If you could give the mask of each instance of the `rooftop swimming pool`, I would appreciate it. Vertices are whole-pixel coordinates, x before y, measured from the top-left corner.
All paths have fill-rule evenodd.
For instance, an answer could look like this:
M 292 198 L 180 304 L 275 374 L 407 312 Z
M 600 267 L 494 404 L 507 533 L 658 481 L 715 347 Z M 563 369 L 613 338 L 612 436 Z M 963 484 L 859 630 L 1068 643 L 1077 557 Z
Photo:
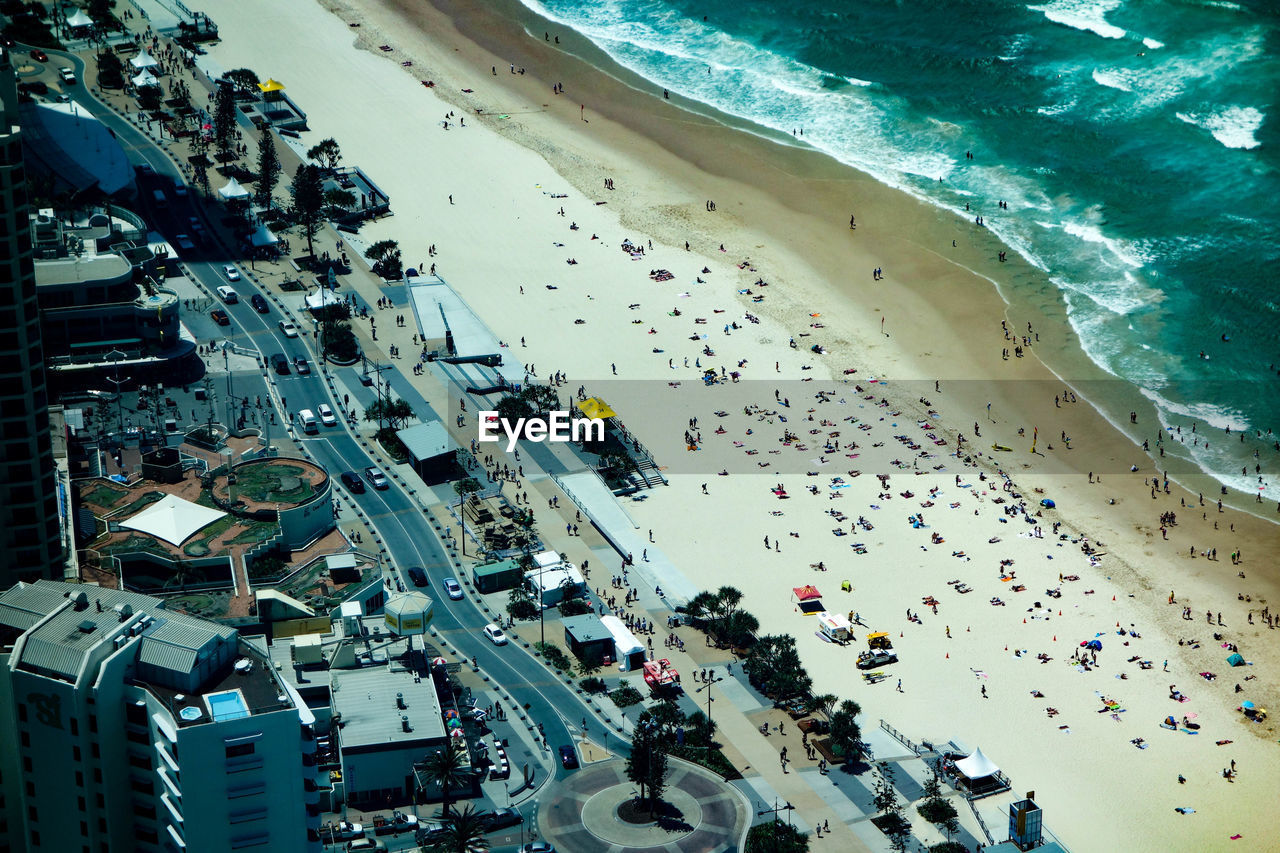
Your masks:
M 249 709 L 240 690 L 236 689 L 210 694 L 204 698 L 209 708 L 211 718 L 216 722 L 244 718 L 250 715 Z

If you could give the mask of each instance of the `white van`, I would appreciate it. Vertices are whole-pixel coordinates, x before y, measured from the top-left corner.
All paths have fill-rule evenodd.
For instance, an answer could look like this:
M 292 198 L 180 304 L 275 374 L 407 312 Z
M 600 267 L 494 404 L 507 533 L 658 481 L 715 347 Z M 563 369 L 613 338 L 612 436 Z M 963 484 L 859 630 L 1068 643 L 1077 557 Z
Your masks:
M 238 293 L 233 287 L 224 285 L 216 288 L 218 294 L 223 301 L 228 304 L 233 304 L 239 302 Z
M 313 434 L 318 433 L 317 419 L 312 411 L 308 409 L 304 409 L 299 412 L 299 419 L 303 432 L 309 434 Z

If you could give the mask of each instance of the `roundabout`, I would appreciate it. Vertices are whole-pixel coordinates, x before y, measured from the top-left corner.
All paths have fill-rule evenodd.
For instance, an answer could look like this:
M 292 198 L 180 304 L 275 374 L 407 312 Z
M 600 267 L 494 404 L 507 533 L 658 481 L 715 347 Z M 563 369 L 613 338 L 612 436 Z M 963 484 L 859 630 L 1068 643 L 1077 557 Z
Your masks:
M 558 783 L 543 796 L 538 825 L 543 838 L 565 853 L 596 853 L 602 850 L 639 850 L 661 848 L 670 851 L 693 851 L 736 848 L 749 823 L 748 811 L 739 793 L 714 774 L 693 764 L 671 758 L 663 800 L 651 818 L 648 803 L 636 803 L 637 788 L 626 778 L 624 761 L 614 760 L 586 767 Z

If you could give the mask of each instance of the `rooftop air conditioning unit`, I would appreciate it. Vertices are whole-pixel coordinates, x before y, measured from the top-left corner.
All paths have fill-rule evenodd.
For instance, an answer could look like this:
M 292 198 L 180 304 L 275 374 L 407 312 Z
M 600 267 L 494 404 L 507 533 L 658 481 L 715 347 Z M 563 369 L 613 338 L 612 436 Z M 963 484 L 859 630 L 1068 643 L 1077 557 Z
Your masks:
M 402 730 L 407 733 L 412 732 L 413 730 L 410 724 L 409 719 L 406 715 L 402 715 L 401 720 Z
M 407 705 L 404 698 L 403 693 L 399 692 L 396 695 L 396 707 L 401 710 L 407 709 Z

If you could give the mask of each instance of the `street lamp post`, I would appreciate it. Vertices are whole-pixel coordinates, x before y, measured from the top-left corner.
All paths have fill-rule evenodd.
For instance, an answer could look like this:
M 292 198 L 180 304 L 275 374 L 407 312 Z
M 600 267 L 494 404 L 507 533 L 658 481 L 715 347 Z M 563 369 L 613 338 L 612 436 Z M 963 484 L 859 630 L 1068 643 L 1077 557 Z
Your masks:
M 779 812 L 786 811 L 788 815 L 788 826 L 791 826 L 791 813 L 796 808 L 788 802 L 782 805 L 778 805 L 779 801 L 775 797 L 775 803 L 773 808 L 764 808 L 757 810 L 757 816 L 762 816 L 766 814 L 773 814 L 776 820 L 780 820 L 777 816 Z
M 716 683 L 725 680 L 723 676 L 718 676 L 711 672 L 705 684 L 694 692 L 701 693 L 704 689 L 707 693 L 707 743 L 706 748 L 710 750 L 712 743 L 713 732 L 711 708 L 711 704 L 713 700 L 711 693 L 711 687 Z
M 120 379 L 120 361 L 128 355 L 116 348 L 106 355 L 115 362 L 115 378 L 106 380 L 112 382 L 115 387 L 117 399 L 118 423 L 118 442 L 123 442 L 123 428 L 122 399 L 121 387 L 129 381 L 130 377 Z

